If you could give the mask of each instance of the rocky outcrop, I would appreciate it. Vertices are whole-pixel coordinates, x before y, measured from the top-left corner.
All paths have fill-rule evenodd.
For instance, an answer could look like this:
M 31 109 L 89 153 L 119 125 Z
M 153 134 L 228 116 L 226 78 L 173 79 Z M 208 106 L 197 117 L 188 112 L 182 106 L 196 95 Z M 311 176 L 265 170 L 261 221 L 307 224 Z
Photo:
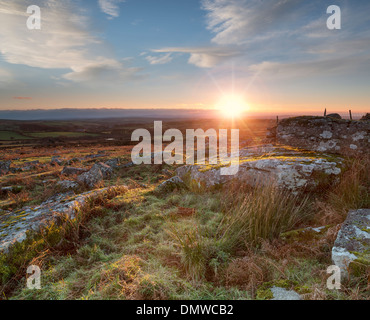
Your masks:
M 7 161 L 0 161 L 0 176 L 3 175 L 7 174 L 9 172 L 10 168 L 12 162 L 9 160 Z
M 177 174 L 187 185 L 208 189 L 223 185 L 230 181 L 238 181 L 242 183 L 253 187 L 258 184 L 267 185 L 272 183 L 279 187 L 289 190 L 295 193 L 299 191 L 317 191 L 321 186 L 336 183 L 342 170 L 342 159 L 338 157 L 332 157 L 281 147 L 275 147 L 271 145 L 257 147 L 240 150 L 239 170 L 236 175 L 221 175 L 221 169 L 222 165 L 187 165 L 177 169 Z
M 360 209 L 356 210 L 350 211 L 338 234 L 337 238 L 332 249 L 332 259 L 334 264 L 340 268 L 343 275 L 347 275 L 349 270 L 357 271 L 357 269 L 370 268 L 370 209 Z
M 320 117 L 305 116 L 301 117 L 283 119 L 278 125 L 276 129 L 276 142 L 282 144 L 309 150 L 320 152 L 327 152 L 347 155 L 368 154 L 370 147 L 370 121 L 354 121 L 332 118 L 334 117 Z
M 0 215 L 0 252 L 7 252 L 16 243 L 25 241 L 30 233 L 31 232 L 39 232 L 42 228 L 54 223 L 59 224 L 61 221 L 61 217 L 66 217 L 69 219 L 73 219 L 80 208 L 84 206 L 88 200 L 99 196 L 106 197 L 112 194 L 119 194 L 125 192 L 126 187 L 118 186 L 120 187 L 114 187 L 101 189 L 88 192 L 75 196 L 71 193 L 57 195 L 38 206 L 34 207 L 26 207 L 18 211 L 12 212 L 2 212 Z

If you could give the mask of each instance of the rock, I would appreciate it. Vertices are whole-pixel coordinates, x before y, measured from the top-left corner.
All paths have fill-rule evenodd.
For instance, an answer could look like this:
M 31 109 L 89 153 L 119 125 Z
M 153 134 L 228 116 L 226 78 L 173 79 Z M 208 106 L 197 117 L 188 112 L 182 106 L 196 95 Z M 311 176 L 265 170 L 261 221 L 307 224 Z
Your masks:
M 106 179 L 110 178 L 113 172 L 113 169 L 108 165 L 104 163 L 100 162 L 95 164 L 94 165 L 92 168 L 93 169 L 95 168 L 100 169 L 101 173 L 103 174 L 103 178 Z
M 8 173 L 10 169 L 11 163 L 12 163 L 11 160 L 7 160 L 9 161 L 0 161 L 0 175 L 4 175 Z
M 168 192 L 172 191 L 177 188 L 179 188 L 178 189 L 186 187 L 185 186 L 184 182 L 180 177 L 176 176 L 165 181 L 159 185 L 156 189 L 156 191 L 162 192 L 164 191 L 168 191 Z
M 25 207 L 18 211 L 12 212 L 5 212 L 0 215 L 0 253 L 3 252 L 7 253 L 12 246 L 18 242 L 23 242 L 30 234 L 27 232 L 39 232 L 42 228 L 54 223 L 59 224 L 61 221 L 60 217 L 65 216 L 70 219 L 74 219 L 77 211 L 86 204 L 88 200 L 100 196 L 117 195 L 126 191 L 127 187 L 118 186 L 91 191 L 75 196 L 71 193 L 55 195 L 40 205 L 35 207 Z
M 103 174 L 99 167 L 100 166 L 93 166 L 89 171 L 84 173 L 79 176 L 78 176 L 77 180 L 79 183 L 84 185 L 90 188 L 94 188 L 96 184 L 104 179 Z
M 61 173 L 63 175 L 69 176 L 70 175 L 78 175 L 87 172 L 88 170 L 82 168 L 68 167 L 69 166 L 65 167 L 64 168 Z
M 51 163 L 51 165 L 55 165 L 55 164 L 60 166 L 63 165 L 63 160 L 60 159 L 60 156 L 53 156 L 51 159 L 50 165 Z
M 114 159 L 110 159 L 104 163 L 109 166 L 113 169 L 115 169 L 119 168 L 120 162 L 120 158 L 112 158 Z
M 341 172 L 342 159 L 338 157 L 334 159 L 328 158 L 323 155 L 315 155 L 310 153 L 266 145 L 256 148 L 247 148 L 240 151 L 239 172 L 234 175 L 221 175 L 222 164 L 214 165 L 188 165 L 181 167 L 176 170 L 178 176 L 189 186 L 204 189 L 210 189 L 221 186 L 230 181 L 238 181 L 250 186 L 254 187 L 259 184 L 266 185 L 273 183 L 278 187 L 292 191 L 294 193 L 301 191 L 318 191 L 324 185 L 332 184 L 339 181 L 338 177 Z M 261 151 L 266 153 L 261 155 Z
M 11 167 L 9 171 L 12 173 L 18 173 L 23 171 L 22 168 L 18 167 Z
M 79 184 L 74 181 L 66 180 L 62 181 L 59 181 L 56 185 L 57 188 L 62 191 L 77 190 L 79 188 Z
M 2 194 L 13 193 L 18 193 L 24 188 L 21 186 L 10 186 L 6 187 L 3 187 L 0 189 Z
M 335 113 L 327 115 L 327 117 L 333 118 L 336 119 L 342 119 L 341 115 L 338 114 L 338 113 Z
M 302 300 L 301 296 L 296 292 L 292 290 L 288 290 L 284 288 L 277 287 L 273 287 L 270 289 L 273 295 L 273 298 L 270 300 Z
M 83 158 L 86 160 L 98 159 L 97 158 L 105 157 L 108 155 L 104 154 L 91 154 L 86 156 Z
M 304 117 L 289 118 L 281 121 L 277 127 L 276 142 L 280 144 L 293 146 L 293 147 L 320 152 L 327 152 L 346 155 L 352 155 L 367 154 L 370 147 L 370 122 L 366 121 L 353 121 L 328 117 L 316 117 L 306 116 Z
M 367 114 L 363 116 L 360 120 L 363 121 L 370 120 L 370 113 L 367 113 Z
M 134 163 L 133 162 L 129 162 L 129 163 L 124 164 L 119 167 L 122 168 L 127 168 L 135 166 L 134 165 Z
M 72 164 L 77 162 L 81 162 L 83 160 L 80 158 L 75 157 L 71 159 L 66 162 L 67 167 L 68 166 L 71 166 Z
M 172 174 L 169 170 L 165 169 L 162 170 L 163 175 L 168 176 L 166 177 L 171 177 L 172 175 Z
M 350 211 L 337 236 L 337 238 L 332 249 L 332 260 L 334 264 L 340 268 L 343 276 L 348 276 L 348 270 L 355 271 L 362 268 L 370 268 L 370 209 L 359 209 Z

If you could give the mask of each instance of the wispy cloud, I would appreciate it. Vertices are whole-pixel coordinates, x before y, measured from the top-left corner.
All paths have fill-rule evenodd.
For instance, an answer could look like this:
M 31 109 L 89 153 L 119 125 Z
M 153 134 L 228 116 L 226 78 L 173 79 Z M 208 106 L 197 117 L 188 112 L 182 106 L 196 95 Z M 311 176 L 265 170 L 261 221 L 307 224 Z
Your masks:
M 116 18 L 119 17 L 120 12 L 119 3 L 121 3 L 125 1 L 126 0 L 98 0 L 98 2 L 99 6 L 102 11 L 103 12 L 108 15 L 110 19 Z
M 240 54 L 240 52 L 236 50 L 231 48 L 215 47 L 169 47 L 155 50 L 151 50 L 154 52 L 171 53 L 173 52 L 190 54 L 190 57 L 188 61 L 189 64 L 192 64 L 201 68 L 210 68 L 215 66 L 232 57 L 234 57 Z
M 85 11 L 75 5 L 75 1 L 64 1 L 42 0 L 37 1 L 38 5 L 42 6 L 42 30 L 27 30 L 25 22 L 25 9 L 28 5 L 33 4 L 36 0 L 14 0 L 10 2 L 6 0 L 0 0 L 0 36 L 1 40 L 0 51 L 4 60 L 12 64 L 17 64 L 46 69 L 70 69 L 62 78 L 73 81 L 97 81 L 103 73 L 106 78 L 110 72 L 112 77 L 116 76 L 118 80 L 129 79 L 135 76 L 136 69 L 128 68 L 122 63 L 107 55 L 103 41 L 91 33 L 90 29 L 91 23 Z
M 144 58 L 149 62 L 149 63 L 153 65 L 160 64 L 166 64 L 172 61 L 173 57 L 172 59 L 171 53 L 167 53 L 169 54 L 166 54 L 158 56 L 153 56 L 149 55 Z

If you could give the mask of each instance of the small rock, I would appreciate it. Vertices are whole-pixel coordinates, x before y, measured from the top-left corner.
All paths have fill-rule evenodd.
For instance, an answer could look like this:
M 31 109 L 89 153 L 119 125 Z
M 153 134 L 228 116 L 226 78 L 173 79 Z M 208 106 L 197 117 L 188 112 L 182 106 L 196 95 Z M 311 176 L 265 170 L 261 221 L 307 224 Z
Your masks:
M 99 167 L 100 166 L 93 166 L 89 171 L 82 174 L 77 178 L 77 181 L 82 184 L 90 188 L 93 188 L 96 184 L 104 179 L 103 174 Z
M 59 181 L 56 185 L 56 187 L 62 191 L 77 190 L 79 188 L 79 184 L 74 181 L 66 180 L 62 181 Z
M 175 189 L 176 188 L 183 188 L 185 185 L 184 181 L 180 178 L 180 177 L 176 176 L 165 181 L 159 185 L 156 189 L 158 191 L 171 191 Z
M 105 164 L 109 166 L 114 169 L 117 169 L 119 167 L 120 163 L 120 159 L 118 158 L 114 158 L 112 159 L 111 159 L 105 162 Z
M 104 163 L 100 162 L 95 164 L 94 165 L 92 168 L 99 168 L 103 175 L 104 180 L 105 179 L 109 179 L 113 172 L 113 169 L 108 165 Z
M 273 295 L 273 298 L 270 300 L 302 300 L 300 295 L 296 292 L 292 290 L 288 290 L 284 288 L 274 286 L 270 289 Z
M 0 161 L 0 175 L 4 175 L 8 173 L 10 169 L 11 163 L 13 163 L 9 160 L 7 161 Z
M 82 168 L 68 167 L 64 167 L 64 168 L 61 173 L 63 175 L 78 175 L 87 172 L 88 170 Z
M 360 120 L 364 121 L 369 120 L 370 120 L 370 113 L 367 113 L 367 114 L 363 116 Z
M 60 158 L 60 156 L 53 156 L 51 159 L 50 165 L 51 163 L 51 165 L 55 165 L 55 164 L 60 166 L 64 163 L 63 162 Z

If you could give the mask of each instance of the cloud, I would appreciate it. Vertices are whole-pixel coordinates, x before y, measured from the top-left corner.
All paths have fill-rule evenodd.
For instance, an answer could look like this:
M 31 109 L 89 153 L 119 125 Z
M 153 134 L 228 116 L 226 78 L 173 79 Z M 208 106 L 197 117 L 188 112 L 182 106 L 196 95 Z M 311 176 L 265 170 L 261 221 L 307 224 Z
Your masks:
M 96 62 L 76 69 L 72 72 L 64 75 L 63 78 L 69 80 L 77 82 L 102 82 L 111 84 L 112 81 L 124 81 L 138 79 L 142 77 L 137 73 L 142 70 L 139 68 L 130 68 L 126 67 L 123 63 L 113 60 L 103 60 L 100 62 Z
M 300 0 L 286 0 L 274 1 L 248 0 L 202 0 L 202 7 L 207 13 L 207 28 L 217 35 L 211 40 L 218 44 L 239 44 L 248 43 L 251 37 L 262 35 L 267 32 L 275 31 L 283 27 L 288 29 L 299 19 L 298 10 L 295 10 L 300 6 L 300 12 L 302 16 L 302 5 L 308 1 Z
M 240 54 L 240 52 L 231 48 L 215 47 L 169 47 L 155 50 L 151 50 L 154 52 L 173 53 L 175 52 L 180 53 L 186 53 L 191 55 L 188 61 L 189 64 L 192 64 L 201 68 L 211 68 L 232 57 L 234 57 Z
M 153 65 L 160 64 L 165 64 L 171 62 L 173 58 L 172 59 L 171 53 L 169 53 L 157 57 L 153 56 L 148 56 L 144 58 L 149 62 L 149 63 Z
M 98 3 L 101 10 L 106 14 L 110 16 L 109 18 L 111 19 L 119 17 L 120 11 L 119 6 L 118 4 L 123 2 L 126 0 L 98 0 Z
M 104 78 L 110 72 L 112 76 L 117 76 L 119 80 L 123 79 L 122 75 L 128 75 L 130 79 L 134 70 L 129 68 L 126 70 L 124 65 L 107 55 L 107 51 L 102 40 L 91 34 L 91 23 L 86 11 L 76 6 L 74 1 L 67 0 L 63 1 L 45 0 L 14 0 L 10 2 L 6 0 L 0 0 L 0 35 L 1 41 L 0 50 L 3 60 L 12 64 L 18 64 L 45 69 L 64 69 L 71 70 L 62 78 L 74 81 L 97 81 L 95 76 L 100 68 L 105 65 Z M 40 5 L 42 17 L 41 30 L 28 30 L 26 26 L 27 17 L 26 10 L 27 6 L 33 4 Z M 109 67 L 114 65 L 117 69 Z

